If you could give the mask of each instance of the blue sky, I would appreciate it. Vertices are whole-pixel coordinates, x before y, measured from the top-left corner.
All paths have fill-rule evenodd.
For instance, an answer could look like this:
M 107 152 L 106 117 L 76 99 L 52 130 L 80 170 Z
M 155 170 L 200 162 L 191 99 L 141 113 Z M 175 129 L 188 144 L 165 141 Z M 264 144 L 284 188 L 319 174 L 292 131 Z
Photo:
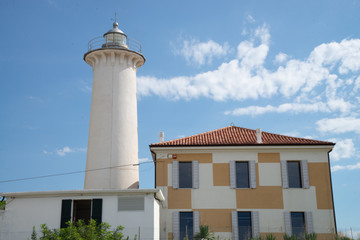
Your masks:
M 91 97 L 92 70 L 82 59 L 89 41 L 111 29 L 113 16 L 117 11 L 119 26 L 128 36 L 142 42 L 146 64 L 138 70 L 139 157 L 143 163 L 140 168 L 140 188 L 152 188 L 154 184 L 154 171 L 149 150 L 148 145 L 158 141 L 159 131 L 164 131 L 166 140 L 187 136 L 228 126 L 233 123 L 237 126 L 300 137 L 334 141 L 337 145 L 331 155 L 332 174 L 338 230 L 348 231 L 350 227 L 360 233 L 360 226 L 358 221 L 360 192 L 359 186 L 360 178 L 360 106 L 360 2 L 355 0 L 323 1 L 155 1 L 110 1 L 36 0 L 32 1 L 2 0 L 0 4 L 0 28 L 1 32 L 0 59 L 1 86 L 0 90 L 0 192 L 81 189 L 83 185 L 84 174 L 78 174 L 14 182 L 1 182 L 6 180 L 84 170 L 85 166 Z

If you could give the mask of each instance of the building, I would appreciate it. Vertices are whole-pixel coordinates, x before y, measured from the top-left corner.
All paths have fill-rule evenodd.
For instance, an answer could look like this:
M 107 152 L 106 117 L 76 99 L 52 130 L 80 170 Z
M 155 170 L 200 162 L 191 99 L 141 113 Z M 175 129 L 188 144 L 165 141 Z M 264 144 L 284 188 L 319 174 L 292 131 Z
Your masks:
M 159 209 L 164 199 L 161 190 L 149 189 L 139 189 L 137 117 L 136 78 L 136 70 L 144 64 L 145 59 L 141 52 L 141 46 L 138 42 L 128 39 L 127 35 L 118 28 L 118 23 L 114 21 L 113 28 L 102 36 L 89 41 L 89 50 L 84 56 L 84 60 L 93 68 L 93 82 L 87 157 L 84 186 L 84 190 L 34 192 L 0 193 L 0 196 L 7 198 L 5 210 L 0 210 L 0 240 L 22 240 L 30 237 L 33 225 L 39 230 L 41 224 L 46 223 L 48 227 L 57 229 L 66 227 L 66 222 L 70 221 L 75 222 L 81 219 L 87 221 L 94 218 L 98 223 L 104 221 L 115 227 L 121 225 L 125 227 L 124 235 L 133 238 L 137 235 L 137 239 L 159 239 Z
M 80 219 L 85 220 L 94 219 L 98 222 L 107 222 L 113 227 L 120 225 L 124 226 L 124 235 L 133 239 L 136 235 L 138 239 L 159 239 L 159 210 L 161 203 L 164 199 L 161 191 L 153 189 L 132 189 L 128 190 L 81 190 L 59 191 L 26 192 L 6 193 L 0 194 L 6 197 L 6 206 L 5 210 L 0 210 L 0 240 L 21 240 L 30 238 L 33 226 L 39 231 L 40 225 L 46 223 L 49 228 L 54 229 L 58 229 L 66 227 L 66 222 L 71 221 L 75 222 Z
M 336 227 L 329 162 L 329 152 L 334 148 L 334 143 L 286 136 L 232 126 L 192 136 L 169 141 L 163 141 L 149 145 L 156 167 L 156 177 L 155 181 L 156 189 L 163 191 L 165 198 L 165 207 L 160 209 L 161 239 L 183 239 L 186 235 L 190 236 L 199 231 L 199 225 L 208 225 L 211 231 L 222 239 L 246 239 L 272 233 L 280 240 L 285 233 L 299 235 L 315 232 L 319 239 L 333 239 L 336 232 Z

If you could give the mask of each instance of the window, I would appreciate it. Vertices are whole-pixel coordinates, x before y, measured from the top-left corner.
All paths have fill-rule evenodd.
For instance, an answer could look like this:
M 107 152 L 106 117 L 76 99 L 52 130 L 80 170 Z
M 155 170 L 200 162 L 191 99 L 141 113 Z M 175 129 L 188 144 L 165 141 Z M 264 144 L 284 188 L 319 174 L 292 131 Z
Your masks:
M 246 240 L 259 237 L 260 233 L 259 224 L 259 213 L 258 211 L 246 212 L 241 212 L 233 211 L 232 214 L 232 228 L 234 239 L 235 240 Z
M 193 239 L 193 212 L 180 212 L 180 239 L 185 239 L 187 236 L 189 240 Z
M 182 240 L 186 237 L 188 237 L 188 239 L 193 239 L 193 236 L 200 231 L 200 215 L 198 211 L 190 212 L 180 212 L 177 211 L 173 212 L 173 240 Z
M 249 188 L 249 166 L 248 162 L 236 162 L 236 187 L 239 188 Z
M 251 239 L 252 237 L 252 231 L 251 216 L 251 212 L 238 212 L 238 228 L 239 240 Z
M 233 188 L 256 188 L 257 183 L 256 180 L 256 172 L 255 161 L 230 161 L 230 187 Z
M 306 160 L 303 160 L 299 161 L 281 161 L 282 180 L 283 184 L 283 188 L 309 188 L 309 186 L 308 164 Z
M 313 221 L 312 212 L 284 212 L 285 226 L 285 231 L 288 236 L 290 236 L 294 235 L 298 238 L 302 239 L 303 238 L 305 233 L 309 233 L 307 234 L 313 233 Z
M 75 222 L 81 219 L 85 221 L 85 222 L 89 222 L 90 219 L 94 219 L 97 223 L 101 223 L 102 219 L 102 199 L 94 199 L 78 200 L 65 199 L 62 200 L 61 215 L 60 224 L 60 228 L 67 228 L 66 222 L 71 221 Z
M 305 224 L 304 213 L 302 212 L 291 212 L 291 218 L 292 234 L 301 239 L 304 237 L 305 228 Z
M 199 165 L 198 161 L 194 160 L 196 161 L 186 162 L 173 161 L 172 166 L 172 185 L 174 189 L 181 188 L 199 188 Z
M 288 176 L 288 180 L 289 188 L 302 188 L 301 174 L 300 163 L 299 161 L 289 161 L 287 162 Z
M 180 162 L 179 165 L 179 188 L 192 188 L 192 163 L 190 162 Z
M 91 217 L 91 201 L 93 200 L 74 200 L 73 203 L 73 215 L 72 222 L 76 223 L 79 220 L 83 220 L 87 225 L 90 221 Z

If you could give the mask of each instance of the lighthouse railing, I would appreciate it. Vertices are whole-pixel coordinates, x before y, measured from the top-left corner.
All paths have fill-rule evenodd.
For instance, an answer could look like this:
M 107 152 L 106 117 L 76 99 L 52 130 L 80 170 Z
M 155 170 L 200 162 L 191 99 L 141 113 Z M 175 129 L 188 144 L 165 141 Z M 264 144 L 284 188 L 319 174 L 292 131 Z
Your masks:
M 126 39 L 126 44 L 124 45 L 123 43 L 119 44 L 113 42 L 107 41 L 104 37 L 100 36 L 89 41 L 88 46 L 88 51 L 92 51 L 97 49 L 104 48 L 105 45 L 107 49 L 108 48 L 114 48 L 125 49 L 123 48 L 130 50 L 140 53 L 142 53 L 142 45 L 137 40 L 129 38 Z

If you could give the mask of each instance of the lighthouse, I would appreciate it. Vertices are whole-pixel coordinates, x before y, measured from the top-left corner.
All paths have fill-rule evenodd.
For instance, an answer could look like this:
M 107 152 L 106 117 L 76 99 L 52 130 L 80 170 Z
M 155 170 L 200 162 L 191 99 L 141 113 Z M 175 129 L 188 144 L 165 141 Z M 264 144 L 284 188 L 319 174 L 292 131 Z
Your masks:
M 84 60 L 93 68 L 93 81 L 89 132 L 84 189 L 130 189 L 139 187 L 138 144 L 137 107 L 136 84 L 136 75 L 137 69 L 143 65 L 145 61 L 144 57 L 141 53 L 141 44 L 134 40 L 128 38 L 126 34 L 118 28 L 118 24 L 115 20 L 113 24 L 113 28 L 100 37 L 91 40 L 88 45 L 88 52 L 85 53 Z

